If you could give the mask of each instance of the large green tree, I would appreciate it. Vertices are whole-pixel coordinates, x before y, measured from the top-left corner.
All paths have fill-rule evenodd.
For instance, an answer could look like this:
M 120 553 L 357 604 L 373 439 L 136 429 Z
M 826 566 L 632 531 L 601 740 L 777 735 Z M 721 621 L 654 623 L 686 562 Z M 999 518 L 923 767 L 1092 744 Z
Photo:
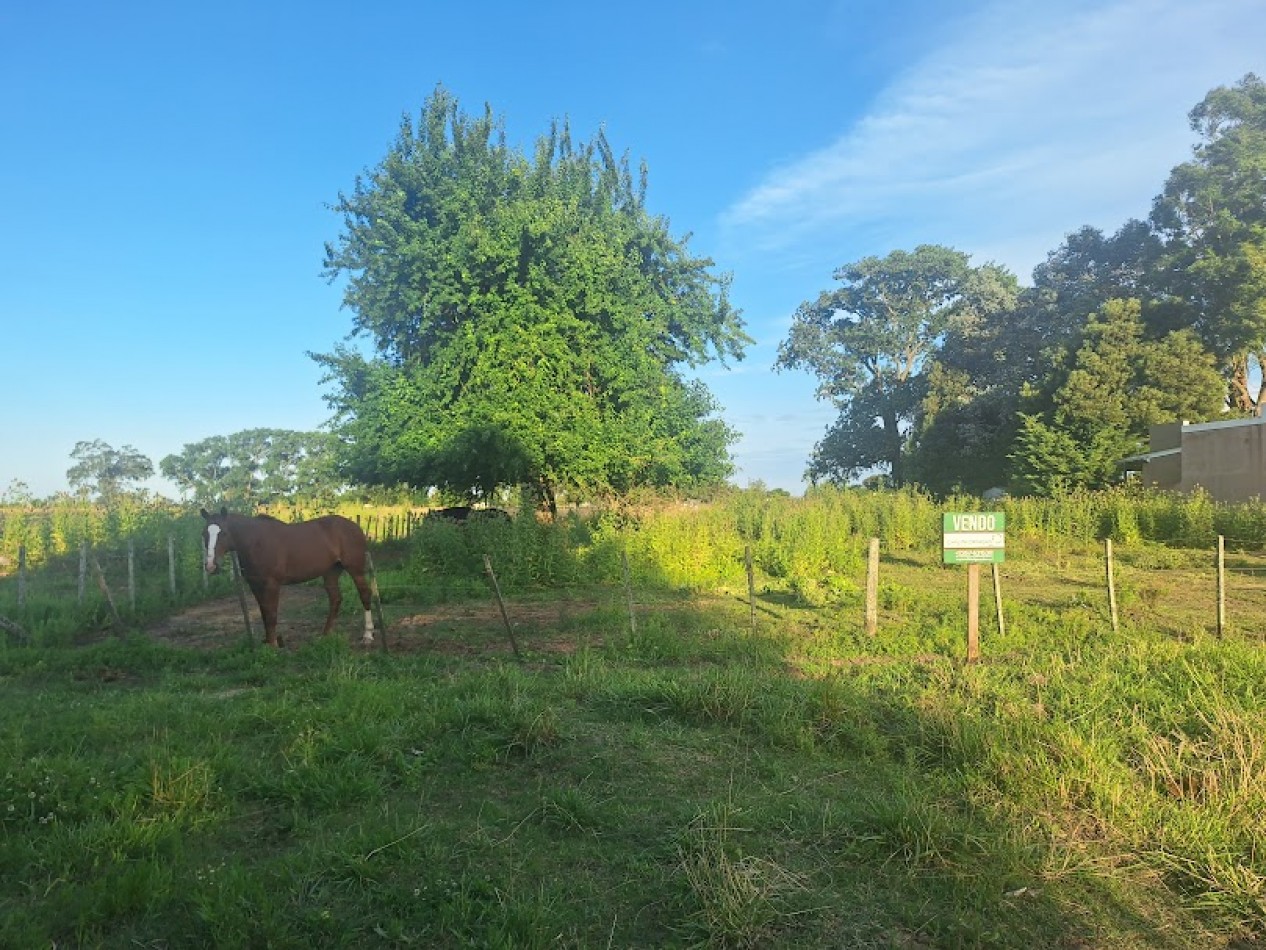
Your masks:
M 1148 223 L 1132 219 L 1112 234 L 1105 234 L 1098 228 L 1084 226 L 1066 235 L 1063 241 L 1033 272 L 1034 287 L 1047 310 L 1044 321 L 1051 340 L 1065 342 L 1079 333 L 1091 315 L 1112 299 L 1145 299 L 1150 293 L 1151 276 L 1162 252 L 1161 242 Z
M 561 487 L 599 492 L 641 485 L 686 485 L 723 480 L 732 470 L 727 448 L 737 436 L 718 418 L 711 394 L 683 372 L 710 359 L 740 358 L 747 343 L 739 313 L 729 304 L 727 280 L 645 207 L 646 168 L 635 179 L 626 157 L 617 159 L 601 132 L 590 143 L 574 144 L 566 126 L 556 126 L 538 142 L 531 159 L 510 149 L 491 110 L 473 118 L 441 87 L 429 98 L 416 125 L 406 119 L 384 160 L 337 201 L 344 231 L 326 253 L 327 276 L 347 279 L 343 302 L 353 313 L 353 332 L 370 347 L 341 346 L 313 357 L 327 369 L 348 477 L 371 484 L 434 485 L 475 494 L 509 483 L 534 485 L 547 500 Z
M 1152 222 L 1166 246 L 1156 274 L 1157 285 L 1174 303 L 1172 325 L 1193 326 L 1205 345 L 1221 361 L 1228 381 L 1228 405 L 1235 411 L 1260 413 L 1266 397 L 1259 378 L 1266 361 L 1266 82 L 1250 73 L 1233 86 L 1215 88 L 1190 113 L 1191 126 L 1203 139 L 1195 148 L 1192 160 L 1174 168 L 1153 207 Z
M 1038 417 L 1053 411 L 1055 390 L 1060 386 L 1092 316 L 1111 298 L 1139 296 L 1146 283 L 1150 265 L 1159 252 L 1159 242 L 1145 223 L 1131 220 L 1113 235 L 1088 226 L 1072 232 L 1034 270 L 1032 287 L 1021 289 L 1011 274 L 986 266 L 975 273 L 974 306 L 952 322 L 925 375 L 927 390 L 919 408 L 911 449 L 910 472 L 915 481 L 937 492 L 978 491 L 1010 483 L 1016 440 L 1021 430 L 1021 410 Z
M 833 275 L 841 286 L 820 293 L 816 299 L 802 303 L 795 313 L 788 337 L 780 346 L 776 368 L 808 370 L 818 377 L 818 397 L 834 402 L 841 415 L 815 449 L 809 468 L 809 477 L 843 482 L 871 468 L 885 468 L 895 485 L 906 481 L 905 454 L 907 436 L 926 392 L 925 368 L 956 320 L 965 320 L 991 293 L 1010 293 L 998 280 L 997 268 L 986 273 L 970 268 L 968 255 L 945 246 L 923 245 L 910 252 L 897 250 L 883 258 L 869 257 L 840 267 Z
M 969 272 L 964 293 L 953 319 L 924 366 L 921 399 L 910 431 L 907 473 L 910 479 L 937 492 L 980 491 L 1007 483 L 1008 452 L 1016 430 L 1016 409 L 1021 388 L 1035 373 L 1047 338 L 1034 318 L 1033 293 L 1021 289 L 1015 276 L 1000 266 L 989 264 Z
M 78 441 L 70 454 L 75 463 L 65 474 L 72 488 L 85 494 L 95 494 L 100 501 L 107 504 L 153 474 L 152 461 L 129 444 L 117 449 L 102 440 Z
M 1173 331 L 1158 339 L 1146 338 L 1139 300 L 1109 300 L 1089 319 L 1083 341 L 1067 370 L 1060 372 L 1051 407 L 1046 413 L 1030 412 L 1022 414 L 1013 457 L 1015 487 L 1026 493 L 1047 494 L 1062 490 L 1105 487 L 1118 479 L 1120 460 L 1144 447 L 1149 425 L 1180 420 L 1201 420 L 1216 416 L 1221 411 L 1224 387 L 1213 358 L 1190 330 Z

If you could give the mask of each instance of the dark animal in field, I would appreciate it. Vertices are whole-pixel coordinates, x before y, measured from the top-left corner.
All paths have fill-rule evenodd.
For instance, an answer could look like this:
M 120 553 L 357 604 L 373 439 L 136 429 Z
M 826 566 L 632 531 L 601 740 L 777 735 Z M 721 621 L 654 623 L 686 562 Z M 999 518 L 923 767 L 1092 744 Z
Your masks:
M 264 626 L 266 643 L 279 646 L 276 629 L 281 586 L 322 578 L 329 600 L 329 611 L 322 633 L 327 634 L 332 629 L 342 601 L 339 579 L 344 570 L 352 577 L 364 609 L 363 643 L 372 644 L 374 633 L 370 586 L 366 578 L 367 540 L 361 528 L 352 521 L 337 515 L 329 515 L 310 521 L 288 524 L 267 516 L 251 517 L 231 514 L 222 508 L 219 514 L 212 515 L 202 508 L 201 513 L 206 522 L 203 532 L 204 567 L 209 574 L 218 572 L 222 558 L 230 551 L 236 552 L 243 576 L 257 600 Z
M 443 520 L 460 523 L 483 520 L 511 520 L 511 514 L 499 508 L 475 508 L 468 506 L 454 506 L 428 511 L 425 517 L 428 520 Z

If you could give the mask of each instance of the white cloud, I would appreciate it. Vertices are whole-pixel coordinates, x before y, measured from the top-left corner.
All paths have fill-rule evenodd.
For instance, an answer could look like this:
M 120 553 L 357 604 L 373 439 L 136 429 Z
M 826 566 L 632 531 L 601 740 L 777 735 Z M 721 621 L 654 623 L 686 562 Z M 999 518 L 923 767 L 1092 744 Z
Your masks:
M 721 221 L 727 244 L 800 261 L 806 244 L 829 245 L 832 265 L 841 262 L 840 248 L 884 235 L 907 246 L 931 239 L 1007 264 L 1023 277 L 1069 232 L 1087 223 L 1112 231 L 1130 217 L 1145 216 L 1171 167 L 1187 158 L 1195 139 L 1185 114 L 1214 86 L 1232 83 L 1258 66 L 1266 30 L 1266 5 L 1257 0 L 1117 0 L 1107 3 L 994 3 L 961 24 L 940 49 L 899 76 L 874 102 L 868 114 L 824 148 L 776 169 L 726 211 Z M 885 254 L 891 247 L 864 246 L 858 254 Z

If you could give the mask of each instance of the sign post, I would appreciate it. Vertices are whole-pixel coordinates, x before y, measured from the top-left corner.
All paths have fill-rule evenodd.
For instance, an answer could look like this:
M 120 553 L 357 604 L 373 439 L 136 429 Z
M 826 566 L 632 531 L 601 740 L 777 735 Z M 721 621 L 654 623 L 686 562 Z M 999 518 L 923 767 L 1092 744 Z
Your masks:
M 979 609 L 980 567 L 981 563 L 998 564 L 1005 560 L 1005 512 L 960 512 L 943 514 L 943 564 L 968 564 L 968 633 L 967 662 L 976 662 L 979 658 Z

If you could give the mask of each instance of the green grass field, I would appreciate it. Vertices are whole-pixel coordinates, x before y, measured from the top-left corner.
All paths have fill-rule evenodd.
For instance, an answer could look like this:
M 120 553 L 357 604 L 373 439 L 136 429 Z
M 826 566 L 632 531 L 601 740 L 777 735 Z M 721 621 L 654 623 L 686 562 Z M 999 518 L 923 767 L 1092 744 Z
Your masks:
M 940 565 L 930 501 L 826 494 L 801 502 L 747 493 L 726 504 L 544 526 L 531 519 L 466 529 L 437 525 L 376 551 L 392 650 L 357 648 L 359 605 L 348 595 L 337 635 L 318 638 L 324 607 L 320 588 L 291 588 L 281 604 L 288 649 L 274 652 L 245 641 L 232 585 L 151 599 L 122 625 L 89 604 L 61 609 L 52 583 L 21 618 L 32 636 L 0 642 L 0 946 L 847 947 L 1248 947 L 1266 938 L 1266 562 L 1250 543 L 1229 555 L 1226 636 L 1215 636 L 1215 584 L 1207 537 L 1216 517 L 1255 533 L 1261 514 L 1113 498 L 1057 508 L 1021 502 L 1008 512 L 1008 558 L 1001 571 L 1006 633 L 997 627 L 986 569 L 980 663 L 965 663 L 966 568 Z M 878 635 L 863 633 L 866 536 L 883 537 Z M 1119 633 L 1109 623 L 1100 530 L 1116 535 Z M 481 567 L 486 552 L 496 564 L 522 658 L 516 659 Z M 745 545 L 753 548 L 757 596 L 752 610 L 743 566 Z
M 1093 550 L 1029 548 L 1004 565 L 1009 629 L 1001 638 L 986 605 L 982 663 L 963 663 L 964 570 L 939 566 L 933 553 L 907 549 L 884 557 L 879 636 L 862 634 L 859 578 L 827 578 L 806 592 L 762 581 L 754 630 L 744 588 L 691 593 L 638 588 L 635 631 L 619 584 L 513 594 L 508 607 L 525 658 L 516 663 L 493 601 L 470 584 L 415 604 L 404 592 L 387 598 L 392 653 L 350 647 L 357 620 L 350 606 L 339 634 L 319 640 L 320 599 L 293 599 L 293 648 L 273 653 L 231 636 L 181 645 L 139 632 L 82 647 L 9 647 L 0 656 L 0 946 L 853 947 L 1244 947 L 1266 935 L 1266 652 L 1248 623 L 1222 641 L 1210 635 L 1203 555 L 1139 547 L 1121 561 L 1124 632 L 1114 637 L 1104 619 Z M 405 584 L 403 549 L 380 552 L 384 588 Z

